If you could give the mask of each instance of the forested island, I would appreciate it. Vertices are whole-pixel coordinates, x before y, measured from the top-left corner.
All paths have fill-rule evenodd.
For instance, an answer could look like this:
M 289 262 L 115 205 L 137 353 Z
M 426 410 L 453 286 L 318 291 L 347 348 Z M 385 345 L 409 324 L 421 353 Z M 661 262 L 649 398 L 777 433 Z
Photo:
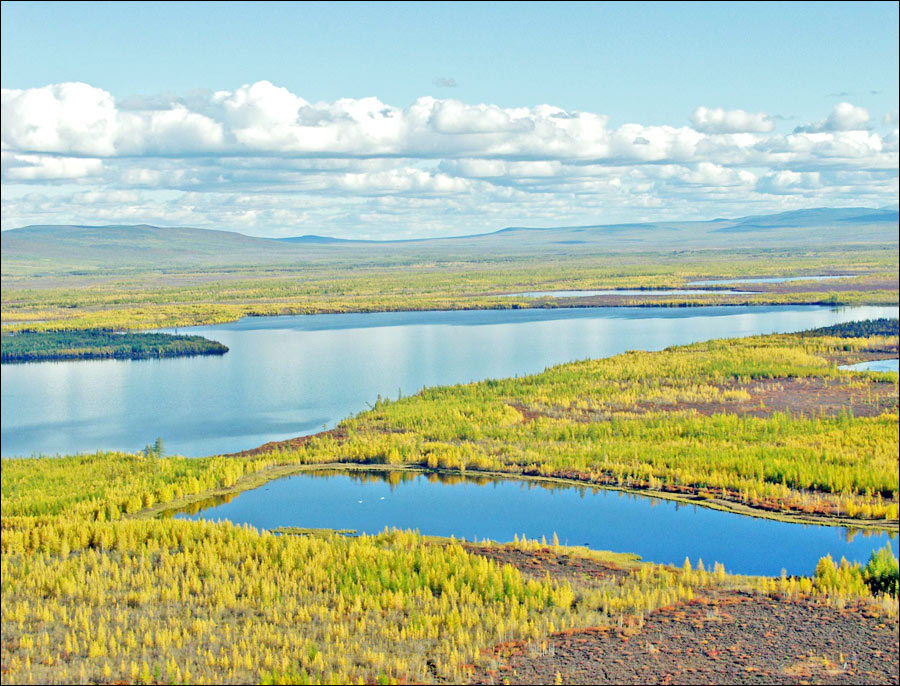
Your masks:
M 120 333 L 104 330 L 76 330 L 51 332 L 18 332 L 2 336 L 2 363 L 14 363 L 35 361 L 114 358 L 121 359 L 139 359 L 201 355 L 223 355 L 228 351 L 228 347 L 218 342 L 194 335 L 178 335 L 158 333 Z

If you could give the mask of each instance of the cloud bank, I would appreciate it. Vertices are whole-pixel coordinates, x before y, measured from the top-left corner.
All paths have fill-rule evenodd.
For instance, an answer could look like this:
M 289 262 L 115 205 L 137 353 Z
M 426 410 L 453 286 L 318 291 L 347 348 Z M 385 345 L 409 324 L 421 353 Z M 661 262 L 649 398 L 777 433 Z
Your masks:
M 135 97 L 119 102 L 104 90 L 82 83 L 61 83 L 39 88 L 2 91 L 2 131 L 3 229 L 30 223 L 137 221 L 228 228 L 261 235 L 327 233 L 340 236 L 397 237 L 458 234 L 492 230 L 508 224 L 542 225 L 737 215 L 815 205 L 883 205 L 895 202 L 898 190 L 898 139 L 896 110 L 874 119 L 866 109 L 842 102 L 823 119 L 779 134 L 774 115 L 699 106 L 684 125 L 653 126 L 631 123 L 613 127 L 602 113 L 567 111 L 548 104 L 511 108 L 424 96 L 402 109 L 373 97 L 314 103 L 264 80 L 229 91 Z

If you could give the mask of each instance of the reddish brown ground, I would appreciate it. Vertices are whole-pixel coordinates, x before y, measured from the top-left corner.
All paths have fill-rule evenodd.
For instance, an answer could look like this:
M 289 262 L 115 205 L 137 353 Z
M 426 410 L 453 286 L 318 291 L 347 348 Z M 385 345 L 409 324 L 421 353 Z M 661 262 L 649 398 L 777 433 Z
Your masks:
M 695 410 L 704 416 L 724 413 L 767 417 L 777 412 L 784 412 L 799 416 L 835 416 L 848 411 L 855 416 L 875 416 L 898 407 L 897 386 L 892 382 L 870 380 L 864 386 L 851 378 L 830 379 L 815 377 L 778 377 L 766 379 L 757 379 L 744 383 L 735 380 L 717 385 L 720 391 L 743 390 L 751 396 L 748 400 L 726 400 L 706 402 L 683 402 L 676 405 L 646 402 L 642 402 L 622 407 L 610 407 L 606 412 L 588 412 L 574 416 L 567 410 L 549 411 L 515 403 L 510 405 L 522 415 L 522 422 L 529 422 L 539 417 L 558 416 L 585 422 L 605 421 L 612 412 L 649 412 Z M 880 349 L 835 354 L 829 357 L 831 362 L 842 365 L 874 360 L 894 358 L 898 356 L 898 345 L 890 345 Z
M 582 580 L 625 576 L 628 572 L 612 562 L 602 561 L 574 556 L 564 553 L 557 553 L 548 548 L 537 550 L 522 550 L 511 548 L 473 544 L 465 544 L 468 552 L 483 556 L 503 564 L 511 564 L 529 576 L 542 579 L 548 574 L 555 578 L 575 579 Z
M 789 282 L 778 284 L 734 284 L 736 289 L 740 286 L 739 290 L 746 290 L 785 294 L 819 292 L 824 293 L 862 291 L 898 291 L 898 279 L 874 279 L 868 280 L 863 283 L 855 283 L 851 280 L 844 280 L 838 279 L 834 280 L 801 283 L 795 282 Z
M 797 683 L 898 684 L 898 623 L 863 604 L 839 609 L 807 600 L 787 600 L 739 591 L 712 590 L 706 596 L 684 604 L 664 608 L 648 615 L 643 625 L 570 631 L 551 636 L 544 651 L 520 644 L 503 644 L 481 659 L 472 676 L 472 683 L 554 684 L 558 674 L 563 683 L 586 684 L 792 684 Z M 552 560 L 551 552 L 470 546 L 470 551 L 515 565 L 528 575 L 570 577 L 575 568 L 583 578 L 605 573 L 620 574 L 618 568 L 607 569 L 608 563 L 568 559 Z
M 264 444 L 256 448 L 226 455 L 229 457 L 248 457 L 280 450 L 285 451 L 298 449 L 304 446 L 314 438 L 320 438 L 329 436 L 339 442 L 343 442 L 347 437 L 347 433 L 346 429 L 340 428 L 324 431 L 315 434 L 297 437 L 281 441 L 275 441 Z
M 509 646 L 499 647 L 489 663 L 473 673 L 472 683 L 501 683 L 504 678 L 515 684 L 554 684 L 558 673 L 563 683 L 584 684 L 782 684 L 813 683 L 844 684 L 898 684 L 898 646 L 897 623 L 855 607 L 841 610 L 805 600 L 793 601 L 735 592 L 697 599 L 687 604 L 664 608 L 649 615 L 641 629 L 596 629 L 553 635 L 544 655 L 529 656 L 523 647 Z
M 811 377 L 799 378 L 780 378 L 756 380 L 746 384 L 732 383 L 722 385 L 722 390 L 739 389 L 746 391 L 751 397 L 747 400 L 683 403 L 675 407 L 639 403 L 637 409 L 648 411 L 666 409 L 694 409 L 705 415 L 727 413 L 767 417 L 777 412 L 784 412 L 799 416 L 833 416 L 849 411 L 855 416 L 875 416 L 898 406 L 897 388 L 893 383 L 871 381 L 863 388 L 853 386 L 847 382 Z

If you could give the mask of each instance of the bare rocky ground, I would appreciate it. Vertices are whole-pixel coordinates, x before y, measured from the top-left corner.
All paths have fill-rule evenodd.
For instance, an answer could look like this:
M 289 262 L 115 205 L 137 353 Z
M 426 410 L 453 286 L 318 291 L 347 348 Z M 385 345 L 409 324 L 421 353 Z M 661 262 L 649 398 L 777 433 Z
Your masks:
M 471 680 L 477 684 L 548 684 L 552 683 L 597 684 L 898 684 L 898 619 L 885 616 L 881 610 L 859 602 L 840 609 L 809 599 L 783 599 L 750 592 L 714 590 L 690 602 L 660 609 L 646 616 L 643 625 L 568 631 L 552 635 L 542 649 L 522 644 L 503 644 L 479 661 Z M 622 573 L 614 564 L 549 555 L 545 552 L 497 548 L 490 550 L 473 546 L 471 551 L 513 564 L 528 574 L 570 577 L 575 573 L 589 579 L 598 575 Z

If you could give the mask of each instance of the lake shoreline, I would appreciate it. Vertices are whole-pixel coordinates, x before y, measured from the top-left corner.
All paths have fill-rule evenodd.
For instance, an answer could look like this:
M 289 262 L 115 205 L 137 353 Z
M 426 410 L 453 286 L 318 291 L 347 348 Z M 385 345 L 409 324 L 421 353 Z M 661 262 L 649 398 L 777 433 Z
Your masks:
M 3 455 L 8 457 L 92 451 L 96 449 L 135 450 L 162 435 L 170 453 L 193 456 L 229 454 L 331 426 L 366 409 L 379 395 L 397 397 L 394 393 L 485 379 L 503 379 L 538 373 L 546 368 L 582 359 L 599 359 L 626 352 L 631 347 L 655 350 L 707 340 L 796 331 L 852 320 L 897 316 L 895 307 L 838 308 L 814 306 L 744 307 L 729 306 L 690 308 L 541 308 L 468 312 L 437 312 L 248 318 L 239 323 L 189 330 L 230 347 L 228 355 L 156 360 L 104 360 L 4 366 Z
M 900 530 L 900 520 L 870 520 L 782 511 L 772 511 L 703 495 L 699 489 L 692 488 L 693 493 L 679 493 L 643 487 L 603 484 L 575 478 L 490 470 L 435 468 L 411 464 L 362 463 L 358 462 L 329 462 L 320 463 L 284 464 L 266 468 L 243 477 L 230 487 L 209 490 L 144 509 L 130 516 L 139 520 L 166 516 L 182 510 L 191 504 L 212 498 L 237 494 L 258 488 L 274 480 L 317 470 L 341 472 L 392 471 L 420 474 L 432 474 L 509 479 L 582 488 L 602 489 L 651 498 L 658 498 L 682 504 L 699 506 L 728 513 L 795 524 L 832 526 L 863 530 L 896 533 Z M 308 440 L 334 434 L 335 429 L 303 437 Z M 241 452 L 223 457 L 244 457 Z
M 688 484 L 619 474 L 603 469 L 596 471 L 512 463 L 498 466 L 474 463 L 449 464 L 432 461 L 418 452 L 407 453 L 404 459 L 395 451 L 361 457 L 359 453 L 340 455 L 355 433 L 351 421 L 329 430 L 267 443 L 252 449 L 219 455 L 224 458 L 247 459 L 264 458 L 277 464 L 248 475 L 230 487 L 195 495 L 176 503 L 163 503 L 144 513 L 150 516 L 221 495 L 235 494 L 256 488 L 274 479 L 314 470 L 357 471 L 403 471 L 426 474 L 441 474 L 519 480 L 584 488 L 598 488 L 704 507 L 713 510 L 783 522 L 896 532 L 900 523 L 896 518 L 854 517 L 859 510 L 841 514 L 781 498 L 750 498 L 733 488 L 711 487 L 702 481 Z M 831 400 L 838 396 L 839 386 L 825 384 L 794 388 L 788 378 L 776 378 L 770 390 L 775 396 L 763 395 L 763 387 L 752 387 L 760 405 L 740 409 L 758 414 L 776 411 L 794 412 L 803 407 L 812 416 L 822 416 L 853 406 L 854 396 L 840 397 L 837 409 L 821 405 L 819 395 L 825 391 Z M 845 324 L 811 330 L 807 334 L 855 337 L 862 333 L 888 335 L 894 332 L 896 319 L 868 321 L 868 329 L 860 330 L 858 324 Z M 839 347 L 824 356 L 830 364 L 846 363 L 848 358 L 870 359 L 896 355 L 896 344 L 882 341 L 874 347 L 855 349 L 850 353 Z M 896 401 L 879 401 L 872 407 L 858 405 L 855 415 L 874 416 L 896 411 Z M 723 411 L 721 405 L 682 402 L 681 407 L 689 407 L 703 415 L 713 415 Z M 520 414 L 522 423 L 534 421 L 542 412 L 506 402 Z M 826 489 L 799 489 L 798 493 L 812 495 L 832 493 Z M 374 427 L 376 433 L 390 432 L 390 427 Z M 871 388 L 868 392 L 868 403 L 874 402 Z M 315 450 L 318 443 L 327 449 L 323 452 Z
M 632 308 L 755 307 L 824 306 L 837 307 L 878 306 L 897 306 L 900 302 L 896 282 L 884 281 L 873 285 L 852 283 L 814 282 L 815 287 L 797 286 L 789 284 L 753 284 L 756 289 L 745 294 L 713 293 L 699 293 L 695 295 L 615 295 L 612 288 L 610 294 L 576 297 L 515 297 L 501 291 L 451 296 L 450 300 L 427 300 L 398 307 L 388 303 L 381 306 L 331 307 L 324 303 L 284 303 L 270 302 L 221 305 L 221 310 L 189 320 L 179 317 L 178 312 L 160 312 L 153 322 L 118 322 L 117 327 L 135 331 L 154 331 L 160 329 L 202 327 L 233 323 L 247 318 L 313 315 L 479 311 L 575 308 Z M 69 325 L 69 318 L 51 318 L 38 321 L 11 317 L 2 319 L 3 332 L 26 331 L 74 331 L 95 328 L 91 323 Z M 92 310 L 84 309 L 83 314 L 90 315 Z

